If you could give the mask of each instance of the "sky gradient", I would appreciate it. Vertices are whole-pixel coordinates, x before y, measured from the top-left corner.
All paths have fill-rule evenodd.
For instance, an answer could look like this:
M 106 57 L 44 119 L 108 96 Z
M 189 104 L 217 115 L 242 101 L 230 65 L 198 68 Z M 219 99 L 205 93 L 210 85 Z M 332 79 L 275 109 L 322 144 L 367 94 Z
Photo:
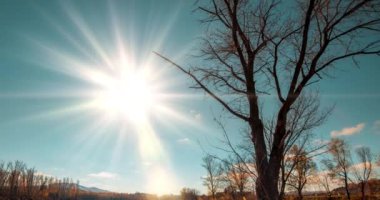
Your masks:
M 154 55 L 153 51 L 161 52 L 181 64 L 189 63 L 195 58 L 190 56 L 197 52 L 198 39 L 207 28 L 199 24 L 200 14 L 192 11 L 197 7 L 189 1 L 162 0 L 124 1 L 47 1 L 3 0 L 0 4 L 0 161 L 22 160 L 42 173 L 57 177 L 70 177 L 84 185 L 120 192 L 178 193 L 183 186 L 192 187 L 204 192 L 201 178 L 205 173 L 201 166 L 202 149 L 213 151 L 209 144 L 218 144 L 216 138 L 221 137 L 221 132 L 213 121 L 214 115 L 219 115 L 221 108 L 200 92 L 189 88 L 191 82 L 178 71 Z M 380 57 L 369 56 L 358 59 L 361 68 L 355 67 L 351 61 L 339 63 L 329 78 L 324 78 L 318 86 L 323 107 L 336 106 L 327 122 L 315 130 L 316 139 L 327 140 L 332 136 L 345 138 L 353 148 L 363 145 L 369 146 L 374 153 L 380 153 L 378 142 L 380 138 Z M 150 84 L 155 85 L 163 97 L 160 101 L 161 111 L 153 110 L 139 126 L 129 120 L 93 107 L 91 103 L 99 86 L 90 80 L 88 73 L 94 69 L 103 71 L 118 60 L 122 48 L 135 68 L 143 68 L 153 75 Z M 241 129 L 240 123 L 232 120 L 227 125 L 229 133 Z M 269 95 L 266 103 L 270 107 L 275 100 Z

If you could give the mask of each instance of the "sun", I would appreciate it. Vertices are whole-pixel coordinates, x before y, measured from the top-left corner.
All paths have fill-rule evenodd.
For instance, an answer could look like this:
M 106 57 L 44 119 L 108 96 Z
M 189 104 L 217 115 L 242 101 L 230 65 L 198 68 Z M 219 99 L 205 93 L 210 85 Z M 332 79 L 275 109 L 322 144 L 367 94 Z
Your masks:
M 145 68 L 140 69 L 130 63 L 116 66 L 116 69 L 112 70 L 111 73 L 99 72 L 93 73 L 93 78 L 95 82 L 99 83 L 100 87 L 95 96 L 96 107 L 104 111 L 108 114 L 124 118 L 133 122 L 139 122 L 146 119 L 149 115 L 150 111 L 158 104 L 156 91 L 154 89 L 152 80 L 150 75 Z
M 153 100 L 153 96 L 152 92 L 143 76 L 138 73 L 134 73 L 124 77 L 120 78 L 115 78 L 102 93 L 101 98 L 101 106 L 113 113 L 121 114 L 127 117 L 131 120 L 140 120 L 146 117 L 152 105 Z

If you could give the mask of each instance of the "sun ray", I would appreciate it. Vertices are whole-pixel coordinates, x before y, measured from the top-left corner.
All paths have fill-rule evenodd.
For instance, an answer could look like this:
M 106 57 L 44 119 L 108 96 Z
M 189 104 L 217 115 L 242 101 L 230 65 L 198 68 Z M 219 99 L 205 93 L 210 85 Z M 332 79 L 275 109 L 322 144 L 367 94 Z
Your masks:
M 67 29 L 60 24 L 56 22 L 46 11 L 40 8 L 39 7 L 38 12 L 41 16 L 42 15 L 44 20 L 58 32 L 64 39 L 68 41 L 70 45 L 71 45 L 81 53 L 86 56 L 86 58 L 93 60 L 91 61 L 96 61 L 90 52 L 82 45 L 79 44 L 81 44 L 79 39 L 78 38 L 74 38 L 72 34 L 66 30 Z M 28 36 L 24 36 L 32 40 L 34 40 Z
M 67 14 L 73 23 L 83 36 L 96 52 L 100 57 L 106 65 L 108 67 L 113 68 L 112 63 L 109 57 L 100 44 L 91 30 L 91 29 L 83 19 L 77 12 L 76 10 L 73 6 L 68 3 L 67 3 L 63 5 Z

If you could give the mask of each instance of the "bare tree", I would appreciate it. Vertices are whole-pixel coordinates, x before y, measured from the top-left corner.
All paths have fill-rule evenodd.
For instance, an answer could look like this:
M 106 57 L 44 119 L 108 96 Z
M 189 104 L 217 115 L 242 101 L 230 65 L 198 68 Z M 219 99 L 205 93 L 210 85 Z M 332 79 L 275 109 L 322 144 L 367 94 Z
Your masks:
M 182 200 L 197 200 L 199 193 L 197 190 L 188 188 L 184 188 L 180 191 L 181 199 Z
M 290 158 L 300 156 L 305 156 L 309 159 L 319 155 L 326 145 L 322 143 L 317 143 L 312 141 L 313 137 L 312 132 L 313 129 L 319 126 L 325 121 L 332 110 L 332 108 L 322 112 L 318 112 L 320 105 L 318 95 L 310 95 L 306 96 L 302 95 L 293 105 L 289 115 L 287 127 L 289 137 L 286 139 L 280 171 L 279 192 L 279 199 L 284 199 L 285 195 L 285 189 L 289 178 L 298 164 L 296 160 Z M 272 121 L 266 129 L 267 131 L 268 140 L 273 139 L 272 134 L 275 127 L 272 119 Z M 294 151 L 295 144 L 297 147 L 297 151 Z M 289 155 L 293 156 L 289 157 Z
M 311 158 L 307 157 L 307 152 L 300 150 L 298 146 L 297 145 L 293 146 L 289 153 L 289 158 L 293 164 L 294 166 L 294 170 L 290 173 L 289 180 L 287 184 L 297 190 L 298 198 L 296 199 L 302 200 L 303 196 L 302 192 L 309 178 L 314 174 L 316 169 L 316 165 L 315 163 Z
M 248 187 L 252 180 L 252 176 L 251 173 L 252 169 L 248 169 L 247 166 L 248 168 L 249 163 L 244 160 L 242 163 L 239 158 L 230 156 L 229 158 L 222 161 L 223 165 L 222 164 L 223 170 L 223 179 L 226 184 L 227 192 L 230 192 L 231 196 L 233 196 L 233 199 L 243 199 L 245 198 L 245 194 L 248 190 Z
M 215 119 L 215 120 L 221 129 L 224 137 L 219 140 L 222 144 L 221 146 L 214 146 L 219 150 L 221 150 L 228 155 L 226 158 L 223 158 L 212 156 L 220 161 L 221 170 L 220 174 L 221 180 L 223 184 L 225 194 L 229 196 L 232 199 L 246 199 L 246 192 L 251 191 L 253 183 L 256 178 L 256 172 L 252 155 L 252 143 L 250 142 L 250 138 L 245 129 L 239 131 L 246 140 L 239 143 L 241 144 L 233 144 L 225 128 L 225 124 L 219 120 Z
M 357 172 L 355 174 L 359 182 L 361 191 L 362 199 L 363 200 L 365 200 L 365 192 L 367 184 L 372 172 L 372 155 L 370 149 L 367 147 L 358 147 L 360 148 L 356 149 L 356 153 L 360 162 L 360 166 L 354 170 Z
M 318 149 L 319 151 L 325 146 L 322 144 L 311 144 L 310 138 L 311 134 L 306 134 L 299 138 L 297 144 L 294 144 L 290 149 L 285 152 L 283 159 L 281 162 L 279 189 L 280 192 L 279 199 L 285 199 L 285 192 L 286 186 L 289 186 L 288 182 L 292 179 L 296 178 L 295 174 L 302 163 L 298 163 L 303 161 L 303 159 L 298 159 L 302 157 L 306 159 L 311 161 L 313 157 L 319 155 Z M 294 186 L 294 182 L 292 185 Z
M 238 196 L 237 193 L 237 188 L 235 186 L 231 185 L 227 185 L 225 189 L 224 190 L 224 194 L 226 198 L 227 196 L 227 199 L 232 200 L 237 200 Z M 231 184 L 231 182 L 227 182 L 230 184 Z
M 21 186 L 20 182 L 22 178 L 22 173 L 23 173 L 25 168 L 25 164 L 23 162 L 19 161 L 15 161 L 14 164 L 10 162 L 9 164 L 8 162 L 9 177 L 8 175 L 9 193 L 9 199 L 13 200 L 20 196 L 20 186 Z
M 362 55 L 380 55 L 379 39 L 375 36 L 380 32 L 380 2 L 376 0 L 339 0 L 335 1 L 325 0 L 296 1 L 292 8 L 294 12 L 283 13 L 281 9 L 286 9 L 286 5 L 277 1 L 219 0 L 211 0 L 206 4 L 201 0 L 199 9 L 205 14 L 204 23 L 209 24 L 202 51 L 204 62 L 197 67 L 193 67 L 189 70 L 179 65 L 159 54 L 162 58 L 171 63 L 188 76 L 195 82 L 195 87 L 203 90 L 220 104 L 231 114 L 249 125 L 251 137 L 254 147 L 254 154 L 258 176 L 256 182 L 256 192 L 259 199 L 279 199 L 278 184 L 280 170 L 285 148 L 285 142 L 289 136 L 287 125 L 289 113 L 293 105 L 308 86 L 320 80 L 340 61 Z M 260 97 L 264 94 L 274 94 L 281 106 L 274 110 L 275 117 L 273 137 L 271 144 L 266 143 L 264 131 L 264 118 L 259 106 L 266 100 Z
M 0 196 L 5 196 L 6 189 L 5 185 L 6 186 L 7 179 L 8 175 L 8 173 L 6 169 L 5 163 L 4 162 L 0 162 Z
M 317 180 L 320 186 L 322 186 L 322 187 L 325 191 L 327 195 L 329 200 L 330 200 L 332 195 L 331 185 L 332 179 L 331 181 L 331 176 L 330 176 L 327 174 L 320 174 L 317 176 Z
M 25 191 L 27 199 L 33 199 L 35 191 L 36 183 L 35 169 L 33 168 L 26 170 L 26 174 L 25 179 L 26 177 Z
M 207 176 L 203 178 L 203 184 L 207 187 L 209 192 L 211 195 L 213 200 L 217 199 L 216 198 L 216 193 L 220 187 L 221 185 L 221 167 L 220 165 L 214 157 L 210 155 L 206 155 L 203 159 L 203 163 L 202 167 L 206 169 L 207 173 Z
M 332 159 L 327 159 L 323 162 L 329 170 L 330 172 L 330 176 L 333 177 L 337 177 L 341 179 L 344 183 L 347 199 L 351 200 L 350 193 L 348 185 L 349 187 L 351 169 L 350 170 L 352 163 L 351 155 L 348 144 L 343 140 L 335 138 L 334 138 L 330 141 L 329 145 L 329 149 L 332 156 Z

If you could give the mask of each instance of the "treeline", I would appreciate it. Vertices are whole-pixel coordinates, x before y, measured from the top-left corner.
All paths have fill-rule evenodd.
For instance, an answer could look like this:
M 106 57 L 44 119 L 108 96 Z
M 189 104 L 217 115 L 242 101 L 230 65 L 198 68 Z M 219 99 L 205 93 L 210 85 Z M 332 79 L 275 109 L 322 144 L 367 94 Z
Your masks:
M 352 155 L 351 148 L 345 140 L 334 138 L 325 143 L 317 144 L 310 142 L 310 138 L 306 138 L 303 142 L 291 145 L 289 149 L 282 159 L 278 184 L 280 193 L 279 200 L 292 199 L 296 199 L 300 200 L 313 198 L 326 199 L 346 199 L 350 200 L 357 199 L 380 199 L 380 181 L 378 175 L 375 168 L 380 167 L 380 155 L 378 158 L 372 153 L 370 148 L 363 146 L 355 148 L 355 156 Z M 208 197 L 202 199 L 227 200 L 257 199 L 254 196 L 258 176 L 256 168 L 254 158 L 250 157 L 251 153 L 238 150 L 240 149 L 229 146 L 233 153 L 226 158 L 223 158 L 209 154 L 204 157 L 202 166 L 207 173 L 202 179 L 208 191 Z M 182 191 L 185 195 L 181 195 L 183 200 L 192 200 L 196 193 L 189 189 Z
M 32 200 L 36 199 L 41 200 L 77 200 L 79 191 L 79 182 L 73 182 L 73 180 L 68 178 L 60 179 L 55 178 L 38 173 L 34 168 L 28 168 L 24 162 L 18 161 L 13 162 L 7 162 L 9 163 L 0 162 L 0 200 Z
M 27 167 L 25 163 L 21 161 L 10 162 L 6 163 L 0 161 L 0 200 L 160 200 L 158 199 L 166 200 L 177 200 L 179 196 L 171 195 L 167 195 L 159 198 L 157 195 L 141 193 L 128 194 L 126 193 L 102 192 L 91 192 L 81 188 L 78 181 L 74 182 L 72 179 L 68 178 L 59 179 L 39 173 L 36 169 Z
M 16 161 L 14 162 L 0 162 L 0 200 L 146 200 L 157 199 L 151 195 L 139 193 L 133 194 L 106 192 L 102 192 L 100 193 L 83 190 L 82 191 L 78 181 L 74 182 L 71 178 L 66 178 L 60 179 L 38 173 L 34 168 L 28 168 L 24 162 L 20 161 Z

